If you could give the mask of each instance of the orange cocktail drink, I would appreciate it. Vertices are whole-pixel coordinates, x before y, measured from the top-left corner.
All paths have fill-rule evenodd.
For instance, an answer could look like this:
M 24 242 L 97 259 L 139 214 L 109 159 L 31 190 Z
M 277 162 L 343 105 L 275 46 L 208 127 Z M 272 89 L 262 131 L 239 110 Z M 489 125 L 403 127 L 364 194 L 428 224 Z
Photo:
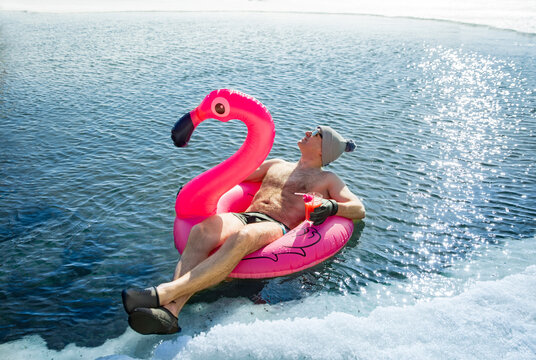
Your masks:
M 304 195 L 305 211 L 305 215 L 306 221 L 310 224 L 312 224 L 312 221 L 310 219 L 310 215 L 314 210 L 316 208 L 322 205 L 322 195 L 317 193 L 311 192 Z

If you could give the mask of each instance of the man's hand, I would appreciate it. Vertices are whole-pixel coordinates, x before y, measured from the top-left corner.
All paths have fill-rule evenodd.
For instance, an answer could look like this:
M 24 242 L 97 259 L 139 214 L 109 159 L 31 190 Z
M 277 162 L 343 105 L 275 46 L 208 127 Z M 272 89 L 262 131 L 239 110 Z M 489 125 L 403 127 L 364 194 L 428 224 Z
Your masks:
M 310 220 L 313 221 L 313 225 L 319 225 L 323 223 L 328 217 L 336 214 L 338 210 L 338 205 L 335 200 L 327 199 L 322 200 L 322 205 L 314 209 L 314 210 L 310 215 Z

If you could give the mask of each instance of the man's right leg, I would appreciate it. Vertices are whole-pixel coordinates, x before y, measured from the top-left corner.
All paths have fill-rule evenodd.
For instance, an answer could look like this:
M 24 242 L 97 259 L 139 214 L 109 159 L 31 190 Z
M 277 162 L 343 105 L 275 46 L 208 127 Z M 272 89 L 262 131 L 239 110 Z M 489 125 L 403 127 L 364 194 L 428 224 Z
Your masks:
M 193 227 L 189 235 L 188 241 L 174 274 L 174 280 L 191 270 L 208 257 L 212 251 L 222 245 L 228 237 L 239 232 L 245 225 L 237 217 L 229 213 L 211 216 Z M 122 294 L 125 310 L 130 314 L 137 308 L 157 307 L 161 306 L 155 287 L 144 289 L 132 289 L 124 290 Z M 174 299 L 175 303 L 166 302 L 166 311 L 170 311 L 176 318 L 181 309 L 189 298 L 194 294 L 183 294 L 179 298 Z
M 229 236 L 239 231 L 245 226 L 236 216 L 227 213 L 212 216 L 193 227 L 188 238 L 188 241 L 174 272 L 173 280 L 177 279 L 191 270 L 209 256 L 212 251 L 222 245 Z M 176 299 L 172 302 L 163 306 L 169 310 L 177 317 L 180 311 L 194 293 Z
M 222 243 L 221 247 L 210 256 L 205 243 L 201 244 L 205 259 L 177 279 L 143 291 L 135 290 L 133 296 L 126 295 L 127 298 L 135 298 L 138 306 L 134 309 L 129 317 L 129 324 L 136 331 L 143 334 L 168 334 L 180 331 L 177 317 L 167 308 L 160 305 L 167 305 L 180 298 L 180 302 L 176 304 L 178 313 L 191 295 L 196 292 L 217 284 L 225 279 L 244 256 L 270 243 L 282 235 L 282 230 L 280 226 L 272 222 L 265 222 L 245 225 L 233 215 L 229 214 L 235 218 L 229 222 L 235 224 L 239 231 L 230 231 L 231 235 L 221 241 L 223 235 L 217 243 Z M 180 274 L 186 269 L 186 262 L 181 265 Z M 206 236 L 201 236 L 201 239 L 216 239 Z M 214 230 L 214 225 L 208 227 Z M 225 234 L 225 230 L 218 233 Z

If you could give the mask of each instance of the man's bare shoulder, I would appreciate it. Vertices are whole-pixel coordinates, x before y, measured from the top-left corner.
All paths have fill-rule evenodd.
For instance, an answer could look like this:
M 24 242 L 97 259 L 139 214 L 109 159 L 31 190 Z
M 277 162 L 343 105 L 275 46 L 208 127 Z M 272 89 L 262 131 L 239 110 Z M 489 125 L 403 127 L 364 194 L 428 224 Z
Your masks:
M 338 193 L 339 192 L 344 188 L 346 187 L 346 184 L 336 173 L 329 171 L 322 170 L 322 182 L 325 187 L 328 191 L 330 193 L 334 192 Z
M 322 170 L 322 175 L 327 182 L 343 182 L 341 178 L 335 173 L 330 171 Z
M 293 164 L 282 159 L 276 158 L 274 159 L 266 160 L 260 165 L 258 169 L 246 178 L 246 181 L 261 182 L 267 176 L 272 177 L 285 172 L 288 172 L 288 168 L 290 168 Z
M 262 167 L 263 165 L 267 170 L 271 168 L 274 168 L 287 167 L 292 165 L 293 164 L 285 160 L 277 158 L 273 159 L 267 160 L 263 163 Z
M 266 164 L 270 165 L 281 164 L 288 163 L 288 162 L 282 159 L 278 158 L 274 158 L 274 159 L 267 160 L 263 163 Z

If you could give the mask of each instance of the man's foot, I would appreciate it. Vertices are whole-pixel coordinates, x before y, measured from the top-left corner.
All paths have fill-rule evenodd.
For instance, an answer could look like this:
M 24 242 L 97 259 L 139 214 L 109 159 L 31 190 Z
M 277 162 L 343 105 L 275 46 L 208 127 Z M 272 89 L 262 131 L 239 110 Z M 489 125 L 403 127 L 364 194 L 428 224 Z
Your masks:
M 159 307 L 157 308 L 136 308 L 130 315 L 128 321 L 131 328 L 137 332 L 144 335 L 151 334 L 171 334 L 180 332 L 182 330 L 178 325 L 178 320 L 170 311 L 163 307 Z
M 125 311 L 130 314 L 137 308 L 156 308 L 160 306 L 158 294 L 155 287 L 143 289 L 127 289 L 122 291 L 122 298 Z

